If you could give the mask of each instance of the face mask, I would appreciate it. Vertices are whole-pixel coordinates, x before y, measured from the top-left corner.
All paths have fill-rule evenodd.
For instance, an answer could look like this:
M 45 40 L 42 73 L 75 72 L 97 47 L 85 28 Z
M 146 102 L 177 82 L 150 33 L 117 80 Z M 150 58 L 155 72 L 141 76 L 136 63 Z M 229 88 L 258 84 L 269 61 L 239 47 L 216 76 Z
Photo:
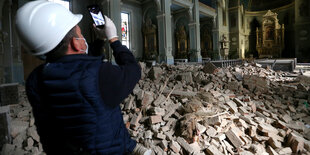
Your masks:
M 81 50 L 79 51 L 84 51 L 87 55 L 88 53 L 88 44 L 85 38 L 75 38 L 78 40 L 82 40 L 83 39 L 85 43 L 86 47 L 86 49 L 85 50 Z

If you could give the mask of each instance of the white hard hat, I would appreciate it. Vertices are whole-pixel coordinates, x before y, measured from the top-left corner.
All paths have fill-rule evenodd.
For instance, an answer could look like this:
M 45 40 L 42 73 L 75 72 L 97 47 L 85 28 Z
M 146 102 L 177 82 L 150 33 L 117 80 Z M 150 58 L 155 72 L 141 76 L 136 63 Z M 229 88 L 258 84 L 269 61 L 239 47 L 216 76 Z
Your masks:
M 42 55 L 47 53 L 56 47 L 61 41 L 64 37 L 73 27 L 79 23 L 83 16 L 79 14 L 74 14 L 72 13 L 62 5 L 44 0 L 38 0 L 26 3 L 25 5 L 18 9 L 16 17 L 16 26 L 17 32 L 21 40 L 26 48 L 31 51 L 32 55 Z

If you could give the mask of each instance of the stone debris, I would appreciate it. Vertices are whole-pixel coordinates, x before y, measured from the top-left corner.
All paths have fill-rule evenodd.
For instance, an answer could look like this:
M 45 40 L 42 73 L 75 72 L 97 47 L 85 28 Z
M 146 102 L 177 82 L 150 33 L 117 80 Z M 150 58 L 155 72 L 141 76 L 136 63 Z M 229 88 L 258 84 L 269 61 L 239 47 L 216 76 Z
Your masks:
M 279 154 L 292 152 L 293 153 L 310 153 L 308 145 L 310 138 L 310 128 L 309 109 L 306 107 L 309 102 L 309 84 L 299 81 L 306 81 L 294 76 L 290 76 L 290 73 L 261 68 L 260 64 L 247 64 L 235 67 L 219 68 L 208 62 L 206 65 L 180 65 L 176 66 L 162 65 L 149 68 L 144 68 L 143 78 L 136 87 L 134 92 L 140 90 L 144 92 L 152 92 L 154 99 L 146 108 L 142 117 L 147 117 L 151 121 L 141 119 L 139 128 L 134 131 L 129 127 L 130 133 L 137 132 L 146 132 L 153 138 L 143 136 L 139 137 L 132 135 L 134 139 L 143 144 L 158 151 L 158 147 L 167 154 Z M 145 108 L 137 106 L 129 110 L 123 109 L 124 115 L 135 116 L 135 108 Z M 127 100 L 123 103 L 126 105 L 130 100 Z M 133 93 L 134 96 L 140 95 Z
M 0 146 L 1 150 L 0 154 L 5 155 L 24 155 L 28 154 L 35 155 L 43 155 L 45 154 L 43 150 L 42 145 L 34 123 L 34 118 L 32 113 L 32 109 L 28 101 L 25 93 L 25 89 L 23 86 L 19 86 L 15 84 L 7 84 L 11 87 L 10 90 L 10 94 L 15 94 L 11 96 L 19 98 L 14 100 L 10 99 L 6 99 L 10 101 L 9 105 L 10 113 L 9 111 L 10 118 L 7 120 L 10 125 L 9 132 L 9 136 L 10 142 Z M 0 119 L 1 121 L 0 134 L 3 134 L 2 125 L 4 120 Z M 4 107 L 0 107 L 1 110 Z
M 246 63 L 235 67 L 217 68 L 211 62 L 204 65 L 160 65 L 148 67 L 144 63 L 140 63 L 142 68 L 141 79 L 134 89 L 132 94 L 120 105 L 122 110 L 124 121 L 133 139 L 147 147 L 152 149 L 155 154 L 168 154 L 175 155 L 194 154 L 228 155 L 239 154 L 243 155 L 266 154 L 278 155 L 285 154 L 310 154 L 310 117 L 309 110 L 310 98 L 309 81 L 308 77 L 290 76 L 291 73 L 266 69 L 257 64 Z M 31 108 L 25 96 L 24 88 L 19 85 L 19 104 L 10 105 L 11 126 L 9 135 L 12 141 L 2 145 L 2 154 L 44 154 L 34 123 Z
M 1 123 L 0 130 L 0 146 L 5 145 L 3 144 L 9 143 L 11 142 L 10 129 L 11 131 L 10 115 L 10 111 L 9 106 L 2 106 L 4 107 L 0 107 L 0 119 Z

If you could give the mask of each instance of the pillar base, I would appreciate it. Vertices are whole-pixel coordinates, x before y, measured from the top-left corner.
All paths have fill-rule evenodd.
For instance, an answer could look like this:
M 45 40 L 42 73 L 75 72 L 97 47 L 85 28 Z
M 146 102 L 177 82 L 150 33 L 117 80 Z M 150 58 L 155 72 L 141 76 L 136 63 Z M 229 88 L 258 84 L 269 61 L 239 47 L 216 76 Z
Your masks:
M 190 57 L 190 61 L 193 62 L 197 62 L 201 63 L 202 61 L 202 55 L 201 57 L 200 52 L 198 53 L 199 52 L 192 54 Z
M 158 60 L 159 58 L 158 62 L 161 63 L 163 62 L 169 64 L 169 65 L 173 65 L 174 63 L 174 57 L 172 56 L 159 56 Z

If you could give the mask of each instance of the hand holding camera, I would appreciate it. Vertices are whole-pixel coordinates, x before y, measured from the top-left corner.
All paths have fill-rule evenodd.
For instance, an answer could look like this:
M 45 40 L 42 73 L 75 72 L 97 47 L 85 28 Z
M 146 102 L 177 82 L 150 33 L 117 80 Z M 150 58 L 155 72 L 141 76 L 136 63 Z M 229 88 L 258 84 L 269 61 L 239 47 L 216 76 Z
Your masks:
M 104 40 L 106 37 L 109 41 L 111 40 L 118 37 L 117 34 L 117 30 L 115 25 L 111 19 L 106 16 L 104 16 L 106 22 L 104 27 L 102 28 L 98 28 L 94 23 L 93 26 L 94 30 L 96 34 L 97 38 Z
M 98 5 L 92 5 L 87 7 L 91 15 L 94 22 L 93 27 L 94 25 L 94 30 L 98 38 L 104 40 L 106 37 L 110 42 L 111 40 L 112 39 L 117 39 L 117 30 L 115 25 L 111 19 L 104 15 L 104 18 L 100 10 Z
M 104 27 L 104 30 L 106 35 L 109 41 L 110 40 L 114 38 L 117 38 L 118 37 L 117 34 L 117 30 L 115 25 L 111 19 L 106 16 L 104 16 L 106 23 Z

